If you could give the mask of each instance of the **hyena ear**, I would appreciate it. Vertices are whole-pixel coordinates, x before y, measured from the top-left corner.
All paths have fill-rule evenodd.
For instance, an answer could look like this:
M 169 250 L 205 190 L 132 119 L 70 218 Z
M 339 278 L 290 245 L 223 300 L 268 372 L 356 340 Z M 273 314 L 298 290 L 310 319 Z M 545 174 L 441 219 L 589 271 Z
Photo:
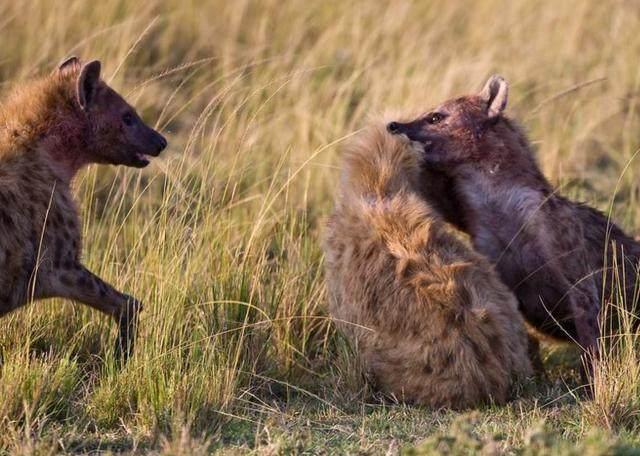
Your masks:
M 83 110 L 87 110 L 92 102 L 94 98 L 98 88 L 100 80 L 101 65 L 100 61 L 94 60 L 83 66 L 77 81 L 77 95 L 79 103 Z
M 487 114 L 489 118 L 493 118 L 501 114 L 504 110 L 506 108 L 508 96 L 508 85 L 504 78 L 498 75 L 492 75 L 485 84 L 479 95 L 483 101 L 487 102 Z
M 75 67 L 80 65 L 80 60 L 75 56 L 71 56 L 63 61 L 59 64 L 57 69 L 59 72 L 63 72 L 67 70 Z

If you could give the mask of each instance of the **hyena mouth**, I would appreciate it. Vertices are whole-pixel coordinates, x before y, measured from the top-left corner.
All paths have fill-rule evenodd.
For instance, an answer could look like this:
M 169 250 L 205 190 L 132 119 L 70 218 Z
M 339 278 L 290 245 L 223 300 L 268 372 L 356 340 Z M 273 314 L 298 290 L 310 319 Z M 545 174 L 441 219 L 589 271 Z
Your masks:
M 150 156 L 146 154 L 138 152 L 134 154 L 132 166 L 136 167 L 141 168 L 145 167 L 150 164 Z
M 153 130 L 146 147 L 142 148 L 144 151 L 136 150 L 133 151 L 133 166 L 142 168 L 149 165 L 151 157 L 156 157 L 168 146 L 167 140 L 159 133 Z
M 418 152 L 423 153 L 427 153 L 431 151 L 433 147 L 433 142 L 431 141 L 420 141 L 412 140 L 405 135 L 401 135 L 409 141 L 412 149 Z

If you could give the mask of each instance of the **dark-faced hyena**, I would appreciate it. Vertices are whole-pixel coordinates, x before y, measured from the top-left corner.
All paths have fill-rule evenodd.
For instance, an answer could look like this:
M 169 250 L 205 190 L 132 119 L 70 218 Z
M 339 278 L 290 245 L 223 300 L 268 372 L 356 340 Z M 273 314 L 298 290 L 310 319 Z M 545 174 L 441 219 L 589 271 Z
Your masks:
M 167 146 L 166 140 L 157 132 L 143 123 L 133 108 L 100 79 L 100 62 L 92 61 L 83 66 L 77 58 L 70 58 L 50 75 L 17 87 L 4 102 L 0 111 L 0 317 L 34 299 L 60 297 L 79 301 L 112 316 L 121 325 L 117 351 L 128 356 L 132 348 L 132 340 L 141 304 L 135 299 L 116 290 L 84 267 L 81 262 L 81 227 L 70 188 L 70 182 L 79 169 L 91 162 L 143 167 L 149 163 L 147 155 L 156 156 Z
M 595 233 L 589 224 L 594 218 L 600 221 L 600 214 L 576 204 L 558 195 L 537 166 L 527 138 L 519 127 L 503 114 L 507 101 L 508 86 L 500 76 L 493 76 L 480 93 L 449 100 L 417 119 L 406 123 L 392 122 L 387 126 L 391 132 L 407 136 L 422 153 L 431 166 L 452 178 L 454 194 L 461 207 L 462 224 L 471 235 L 476 248 L 490 258 L 496 266 L 503 280 L 517 295 L 521 309 L 529 323 L 544 333 L 555 337 L 577 341 L 585 350 L 596 353 L 599 334 L 598 320 L 600 305 L 593 264 L 602 264 L 604 242 L 602 232 Z
M 422 180 L 420 155 L 405 142 L 388 134 L 382 126 L 371 128 L 346 150 L 335 209 L 328 222 L 325 237 L 326 267 L 331 313 L 340 328 L 354 341 L 359 355 L 378 386 L 402 399 L 434 407 L 466 408 L 491 400 L 499 403 L 507 400 L 509 388 L 515 378 L 529 375 L 530 370 L 524 321 L 518 311 L 515 297 L 499 279 L 494 269 L 484 257 L 475 252 L 457 231 L 442 220 L 440 215 L 424 197 L 421 187 L 430 184 Z

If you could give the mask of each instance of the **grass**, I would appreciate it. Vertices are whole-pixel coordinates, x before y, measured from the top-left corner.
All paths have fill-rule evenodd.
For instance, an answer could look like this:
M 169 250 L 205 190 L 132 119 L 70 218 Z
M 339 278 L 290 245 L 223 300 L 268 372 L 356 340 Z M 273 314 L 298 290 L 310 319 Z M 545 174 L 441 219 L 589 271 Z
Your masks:
M 547 176 L 566 194 L 606 210 L 631 233 L 640 230 L 638 162 L 633 160 L 640 144 L 640 15 L 634 2 L 487 0 L 480 2 L 304 1 L 102 0 L 0 2 L 0 92 L 21 80 L 50 70 L 68 53 L 102 60 L 107 79 L 171 140 L 169 150 L 144 171 L 94 167 L 80 175 L 75 186 L 83 215 L 87 265 L 116 286 L 146 303 L 135 356 L 124 369 L 117 369 L 113 359 L 114 324 L 82 306 L 56 300 L 33 304 L 0 320 L 0 454 L 47 454 L 103 451 L 164 454 L 251 453 L 431 453 L 590 454 L 632 453 L 639 442 L 640 379 L 636 333 L 613 337 L 598 372 L 594 402 L 575 394 L 580 360 L 573 349 L 548 345 L 545 356 L 551 379 L 523 385 L 518 399 L 504 407 L 490 407 L 468 414 L 426 410 L 382 401 L 366 389 L 350 351 L 326 317 L 321 247 L 322 221 L 331 208 L 341 142 L 372 117 L 389 109 L 422 110 L 448 97 L 479 88 L 489 74 L 500 71 L 511 83 L 509 113 L 525 123 Z

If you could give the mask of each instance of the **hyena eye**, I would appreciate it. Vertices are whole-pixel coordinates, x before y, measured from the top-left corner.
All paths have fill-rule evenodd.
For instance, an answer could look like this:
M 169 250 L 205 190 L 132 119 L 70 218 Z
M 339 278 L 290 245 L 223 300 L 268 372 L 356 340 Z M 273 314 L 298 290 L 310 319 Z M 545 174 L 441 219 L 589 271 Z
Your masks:
M 132 113 L 128 112 L 122 116 L 122 120 L 125 125 L 128 126 L 132 126 L 134 122 L 134 117 Z
M 446 116 L 441 113 L 435 112 L 427 115 L 426 119 L 427 123 L 432 124 L 436 124 L 443 120 Z

